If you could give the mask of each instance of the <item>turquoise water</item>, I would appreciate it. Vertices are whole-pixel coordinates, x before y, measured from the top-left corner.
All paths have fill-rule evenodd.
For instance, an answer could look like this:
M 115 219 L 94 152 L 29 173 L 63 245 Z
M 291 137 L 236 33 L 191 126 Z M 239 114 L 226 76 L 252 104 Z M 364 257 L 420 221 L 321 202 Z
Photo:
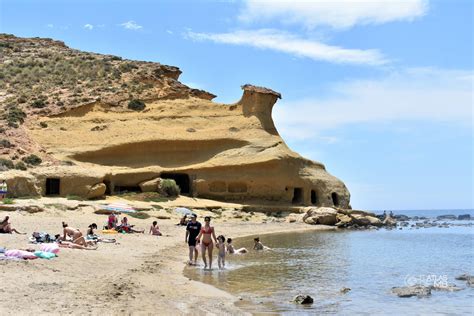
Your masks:
M 244 255 L 227 255 L 228 266 L 226 270 L 209 272 L 198 269 L 188 269 L 184 272 L 191 278 L 208 283 L 242 297 L 244 302 L 242 307 L 250 312 L 261 313 L 274 313 L 287 315 L 300 314 L 355 314 L 458 315 L 474 314 L 474 288 L 468 288 L 464 281 L 456 281 L 455 277 L 464 273 L 474 274 L 474 226 L 453 226 L 448 228 L 437 228 L 351 231 L 311 232 L 270 235 L 261 236 L 263 243 L 272 248 L 272 251 L 254 252 Z M 421 283 L 431 286 L 435 282 L 455 284 L 465 289 L 458 292 L 433 291 L 430 298 L 400 298 L 390 293 L 391 287 Z M 309 307 L 301 307 L 288 302 L 300 292 L 314 297 L 315 303 Z M 234 246 L 252 248 L 253 238 L 244 238 L 236 241 Z M 443 211 L 427 214 L 433 217 L 445 214 L 474 214 L 470 211 Z M 404 212 L 410 216 L 428 216 L 420 212 Z M 353 289 L 344 295 L 339 292 L 343 286 Z M 466 225 L 470 221 L 457 221 Z

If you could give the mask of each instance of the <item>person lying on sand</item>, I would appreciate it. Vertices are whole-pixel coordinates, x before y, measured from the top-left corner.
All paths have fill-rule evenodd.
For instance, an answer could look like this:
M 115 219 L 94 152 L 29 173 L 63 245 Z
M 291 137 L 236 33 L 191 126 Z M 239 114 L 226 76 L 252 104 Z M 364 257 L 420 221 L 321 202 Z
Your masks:
M 62 248 L 78 249 L 87 250 L 96 250 L 99 248 L 96 246 L 85 246 L 81 245 L 68 241 L 58 241 L 58 246 Z
M 248 253 L 248 250 L 245 248 L 240 248 L 236 250 L 235 249 L 232 243 L 232 239 L 230 238 L 228 238 L 227 241 L 227 252 L 230 254 L 243 254 Z
M 129 233 L 144 233 L 144 230 L 137 230 L 133 229 L 134 225 L 130 225 L 127 217 L 123 217 L 122 222 L 121 220 L 121 225 L 117 227 L 117 229 L 119 232 L 123 231 Z
M 257 250 L 270 250 L 270 248 L 266 246 L 263 245 L 260 241 L 259 237 L 255 237 L 257 238 L 254 238 L 254 248 L 252 249 Z
M 153 221 L 152 226 L 151 225 L 149 233 L 156 236 L 162 236 L 162 233 L 161 233 L 157 224 L 157 221 Z
M 67 237 L 71 238 L 72 239 L 72 243 L 86 247 L 90 245 L 96 244 L 93 242 L 87 242 L 83 236 L 82 232 L 78 229 L 70 227 L 69 227 L 67 223 L 63 222 L 62 221 L 63 231 L 63 236 L 60 241 L 67 241 Z
M 9 222 L 9 216 L 5 216 L 5 218 L 0 223 L 0 233 L 3 234 L 11 234 L 14 232 L 18 234 L 27 234 L 25 233 L 19 232 L 19 231 L 12 227 L 10 223 Z

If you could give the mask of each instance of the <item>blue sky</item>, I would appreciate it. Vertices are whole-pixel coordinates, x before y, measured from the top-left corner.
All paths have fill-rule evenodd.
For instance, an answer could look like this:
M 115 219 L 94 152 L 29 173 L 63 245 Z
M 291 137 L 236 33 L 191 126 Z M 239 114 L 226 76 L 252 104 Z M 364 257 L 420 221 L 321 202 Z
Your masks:
M 0 0 L 0 31 L 26 37 L 49 37 L 65 41 L 71 48 L 117 55 L 132 59 L 155 61 L 180 67 L 183 71 L 181 81 L 194 87 L 204 89 L 218 95 L 217 102 L 233 103 L 241 97 L 240 85 L 247 83 L 266 86 L 282 93 L 283 97 L 275 106 L 273 116 L 280 133 L 291 148 L 307 157 L 324 163 L 328 171 L 343 180 L 352 193 L 352 207 L 366 209 L 418 209 L 473 208 L 473 26 L 474 2 L 469 0 L 451 0 L 309 1 L 252 0 L 230 1 L 47 1 Z

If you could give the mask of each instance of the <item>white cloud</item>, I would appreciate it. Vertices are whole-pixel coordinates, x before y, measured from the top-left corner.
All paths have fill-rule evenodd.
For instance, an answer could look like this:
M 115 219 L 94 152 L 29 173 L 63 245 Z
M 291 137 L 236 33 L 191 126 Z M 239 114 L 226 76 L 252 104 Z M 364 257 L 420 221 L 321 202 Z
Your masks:
M 50 28 L 54 28 L 54 25 L 52 24 L 47 24 L 47 27 Z
M 216 34 L 208 33 L 197 33 L 189 31 L 184 35 L 192 40 L 201 41 L 211 41 L 219 43 L 250 46 L 262 49 L 269 49 L 282 52 L 296 56 L 309 58 L 320 61 L 327 61 L 335 63 L 361 64 L 372 65 L 382 65 L 388 62 L 378 50 L 371 49 L 367 50 L 351 49 L 328 45 L 317 41 L 307 40 L 289 33 L 276 30 L 266 29 L 261 30 L 247 31 L 238 31 L 230 33 L 220 33 Z
M 335 28 L 346 28 L 351 27 L 357 24 L 380 24 L 395 21 L 405 20 L 410 21 L 422 16 L 428 11 L 428 0 L 326 0 L 300 0 L 296 1 L 282 0 L 246 0 L 239 17 L 243 21 L 249 22 L 256 21 L 267 21 L 273 19 L 287 23 L 297 24 L 301 24 L 310 29 L 312 29 L 319 25 L 328 25 Z
M 166 30 L 166 34 L 167 33 L 171 35 L 173 34 L 173 31 L 170 30 Z
M 91 24 L 86 24 L 82 27 L 88 30 L 91 30 L 95 27 Z
M 314 97 L 292 102 L 282 102 L 273 109 L 275 123 L 278 129 L 285 138 L 301 139 L 319 137 L 322 131 L 328 131 L 352 124 L 384 123 L 398 121 L 414 121 L 451 122 L 468 126 L 473 126 L 473 93 L 474 75 L 472 71 L 429 68 L 413 68 L 390 74 L 384 78 L 376 80 L 358 80 L 341 83 L 332 87 L 332 97 Z
M 134 30 L 138 30 L 144 28 L 140 25 L 139 25 L 134 21 L 130 20 L 130 21 L 125 22 L 121 24 L 120 25 L 124 27 L 126 29 Z

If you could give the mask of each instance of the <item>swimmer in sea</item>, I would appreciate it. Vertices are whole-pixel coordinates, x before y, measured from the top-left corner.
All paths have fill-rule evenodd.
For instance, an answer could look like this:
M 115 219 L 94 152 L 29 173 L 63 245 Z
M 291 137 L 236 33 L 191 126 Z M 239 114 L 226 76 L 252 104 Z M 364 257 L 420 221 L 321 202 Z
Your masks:
M 230 238 L 228 238 L 227 241 L 227 252 L 230 254 L 243 254 L 248 253 L 248 251 L 247 249 L 243 247 L 236 250 L 235 249 L 232 243 L 232 239 Z
M 258 251 L 261 250 L 270 250 L 270 248 L 266 246 L 263 245 L 260 241 L 259 237 L 255 237 L 257 238 L 254 238 L 254 245 L 253 249 Z

